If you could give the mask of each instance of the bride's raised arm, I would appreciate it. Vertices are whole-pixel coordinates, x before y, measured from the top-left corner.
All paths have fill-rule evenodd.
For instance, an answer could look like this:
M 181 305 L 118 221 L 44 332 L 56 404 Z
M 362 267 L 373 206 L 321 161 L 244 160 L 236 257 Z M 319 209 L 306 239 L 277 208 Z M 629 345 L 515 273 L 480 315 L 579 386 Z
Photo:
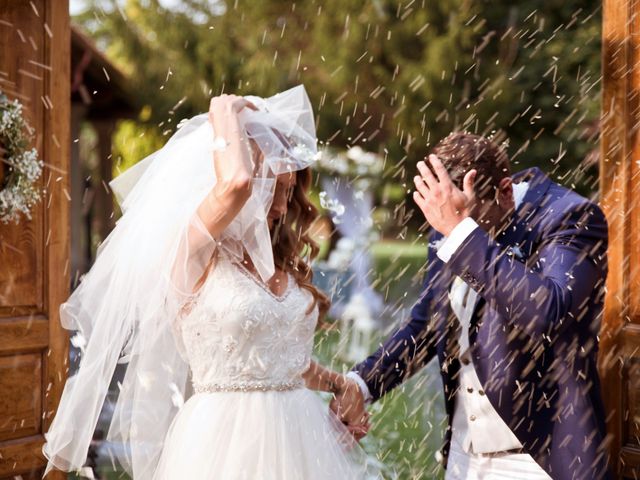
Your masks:
M 211 100 L 209 112 L 209 118 L 212 125 L 217 142 L 226 142 L 226 148 L 213 152 L 213 161 L 216 180 L 216 184 L 200 205 L 197 211 L 199 218 L 210 234 L 215 238 L 222 233 L 240 211 L 251 195 L 251 189 L 254 166 L 251 147 L 246 132 L 241 128 L 238 115 L 243 108 L 256 109 L 250 102 L 243 98 L 233 95 L 222 95 Z
M 180 303 L 187 303 L 200 288 L 210 269 L 216 242 L 245 205 L 252 193 L 252 179 L 255 161 L 252 157 L 252 149 L 246 133 L 240 126 L 238 115 L 244 108 L 256 109 L 247 99 L 233 95 L 222 95 L 211 100 L 209 112 L 209 120 L 215 136 L 215 143 L 224 142 L 224 147 L 215 149 L 212 160 L 216 179 L 215 184 L 200 204 L 190 220 L 186 233 L 181 240 L 171 274 L 173 289 Z

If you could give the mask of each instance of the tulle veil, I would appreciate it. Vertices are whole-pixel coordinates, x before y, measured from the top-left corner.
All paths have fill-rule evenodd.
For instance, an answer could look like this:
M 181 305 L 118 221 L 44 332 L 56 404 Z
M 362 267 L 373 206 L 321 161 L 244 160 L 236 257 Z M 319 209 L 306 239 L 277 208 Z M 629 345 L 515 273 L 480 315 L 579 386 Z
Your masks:
M 188 381 L 188 371 L 175 325 L 183 305 L 198 298 L 193 287 L 203 273 L 214 250 L 221 249 L 240 260 L 247 251 L 263 281 L 274 274 L 272 247 L 266 216 L 272 201 L 275 174 L 307 168 L 318 157 L 312 107 L 302 85 L 267 98 L 247 96 L 258 108 L 258 112 L 244 109 L 240 115 L 241 125 L 262 151 L 264 158 L 254 179 L 251 198 L 219 239 L 211 237 L 196 213 L 197 208 L 216 183 L 212 155 L 215 150 L 225 148 L 225 142 L 215 137 L 206 113 L 187 120 L 162 148 L 114 179 L 110 185 L 123 212 L 114 229 L 100 246 L 95 263 L 60 309 L 61 321 L 65 328 L 76 331 L 81 344 L 81 360 L 77 373 L 67 380 L 57 412 L 45 439 L 43 452 L 49 460 L 47 472 L 53 467 L 67 471 L 78 470 L 84 465 L 91 440 L 117 363 L 128 363 L 106 440 L 121 442 L 128 448 L 116 459 L 135 480 L 151 480 L 168 429 L 183 400 Z

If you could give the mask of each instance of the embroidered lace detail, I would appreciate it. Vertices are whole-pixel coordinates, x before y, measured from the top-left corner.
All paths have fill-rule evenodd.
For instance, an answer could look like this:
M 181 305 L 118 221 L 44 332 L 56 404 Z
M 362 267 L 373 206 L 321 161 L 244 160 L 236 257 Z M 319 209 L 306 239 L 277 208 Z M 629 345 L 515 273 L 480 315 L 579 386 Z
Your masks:
M 310 292 L 299 288 L 292 276 L 289 276 L 287 290 L 281 298 L 273 294 L 266 285 L 261 285 L 259 280 L 225 257 L 221 257 L 203 286 L 195 304 L 190 312 L 181 319 L 176 332 L 181 338 L 192 373 L 193 385 L 206 391 L 243 391 L 251 386 L 256 390 L 279 390 L 278 386 L 295 384 L 299 389 L 301 375 L 309 368 L 318 313 L 316 309 L 307 314 L 312 298 Z
M 233 264 L 238 267 L 238 270 L 244 274 L 251 280 L 268 293 L 272 297 L 278 301 L 284 301 L 288 296 L 291 291 L 292 283 L 295 281 L 290 274 L 287 275 L 287 286 L 285 292 L 279 296 L 274 293 L 268 286 L 258 279 L 241 264 L 237 263 Z

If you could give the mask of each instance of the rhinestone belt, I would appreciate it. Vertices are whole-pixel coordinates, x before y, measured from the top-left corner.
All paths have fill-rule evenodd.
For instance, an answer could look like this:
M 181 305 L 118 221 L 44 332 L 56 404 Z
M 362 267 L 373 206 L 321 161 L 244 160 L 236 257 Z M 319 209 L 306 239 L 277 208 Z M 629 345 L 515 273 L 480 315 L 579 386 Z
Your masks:
M 226 383 L 211 383 L 204 385 L 198 385 L 194 384 L 194 392 L 199 393 L 228 392 L 240 392 L 261 391 L 265 392 L 270 391 L 288 391 L 303 388 L 305 385 L 303 380 L 299 379 L 298 380 L 286 382 L 279 382 L 245 381 Z

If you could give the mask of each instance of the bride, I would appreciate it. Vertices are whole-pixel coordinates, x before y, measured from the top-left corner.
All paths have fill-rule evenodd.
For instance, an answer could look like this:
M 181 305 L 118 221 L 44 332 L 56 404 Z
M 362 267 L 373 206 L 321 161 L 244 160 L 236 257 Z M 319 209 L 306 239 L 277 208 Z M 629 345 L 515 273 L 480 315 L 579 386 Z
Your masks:
M 110 183 L 124 213 L 113 231 L 100 247 L 95 264 L 60 310 L 64 327 L 78 331 L 74 340 L 82 349 L 79 372 L 68 380 L 57 412 L 42 450 L 49 461 L 47 472 L 54 467 L 68 471 L 82 467 L 116 363 L 128 363 L 107 438 L 127 446 L 118 459 L 134 480 L 239 479 L 354 479 L 375 477 L 355 439 L 367 431 L 368 418 L 361 418 L 345 427 L 309 389 L 329 391 L 338 396 L 357 386 L 353 381 L 314 362 L 311 358 L 315 326 L 328 307 L 328 298 L 313 286 L 309 262 L 318 252 L 307 232 L 317 213 L 306 195 L 312 181 L 309 167 L 317 156 L 313 111 L 302 85 L 269 98 L 224 95 L 212 99 L 209 114 L 198 115 L 183 125 L 164 147 Z

